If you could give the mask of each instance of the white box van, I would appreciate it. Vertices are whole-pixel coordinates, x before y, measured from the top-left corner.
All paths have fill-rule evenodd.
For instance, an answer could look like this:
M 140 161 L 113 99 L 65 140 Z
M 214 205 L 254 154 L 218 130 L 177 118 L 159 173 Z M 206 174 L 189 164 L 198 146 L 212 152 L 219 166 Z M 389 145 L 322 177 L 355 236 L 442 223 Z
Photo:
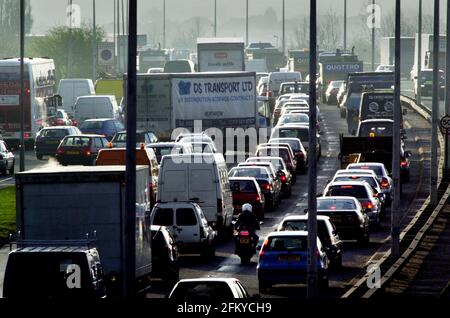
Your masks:
M 112 118 L 120 120 L 120 111 L 116 99 L 114 95 L 92 95 L 88 96 L 79 96 L 75 104 L 74 111 L 74 117 L 79 123 L 88 119 L 103 118 Z
M 59 83 L 58 90 L 57 94 L 61 95 L 63 100 L 63 108 L 68 114 L 73 115 L 74 111 L 74 107 L 78 97 L 88 95 L 96 95 L 95 90 L 93 82 L 91 79 L 61 79 Z
M 158 190 L 157 201 L 162 202 L 187 201 L 192 201 L 197 202 L 202 209 L 209 224 L 222 235 L 225 228 L 231 228 L 233 215 L 232 194 L 230 188 L 226 163 L 222 154 L 204 154 L 185 154 L 167 155 L 162 157 L 158 182 Z
M 296 82 L 294 81 L 301 82 L 302 80 L 302 76 L 300 72 L 271 72 L 269 75 L 269 80 L 268 78 L 269 84 L 268 93 L 271 92 L 273 98 L 274 97 L 278 97 L 278 94 L 281 84 L 287 82 Z

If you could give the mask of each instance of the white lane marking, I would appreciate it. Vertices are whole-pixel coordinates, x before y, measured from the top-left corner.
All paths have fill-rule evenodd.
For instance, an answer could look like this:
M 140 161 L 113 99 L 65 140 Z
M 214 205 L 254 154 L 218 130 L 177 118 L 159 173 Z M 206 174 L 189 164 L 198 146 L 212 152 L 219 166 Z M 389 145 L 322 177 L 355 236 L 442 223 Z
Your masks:
M 11 177 L 0 181 L 0 183 L 12 180 L 14 179 Z

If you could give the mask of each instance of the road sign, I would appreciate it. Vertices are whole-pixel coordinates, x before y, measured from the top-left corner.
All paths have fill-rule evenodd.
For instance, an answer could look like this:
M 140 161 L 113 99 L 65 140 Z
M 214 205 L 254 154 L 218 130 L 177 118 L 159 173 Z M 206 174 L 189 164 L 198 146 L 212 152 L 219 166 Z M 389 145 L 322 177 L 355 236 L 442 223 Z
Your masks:
M 98 64 L 101 65 L 114 65 L 114 56 L 115 44 L 111 42 L 103 42 L 98 45 Z
M 440 128 L 442 133 L 445 134 L 450 135 L 450 116 L 448 115 L 446 115 L 442 117 L 440 121 Z

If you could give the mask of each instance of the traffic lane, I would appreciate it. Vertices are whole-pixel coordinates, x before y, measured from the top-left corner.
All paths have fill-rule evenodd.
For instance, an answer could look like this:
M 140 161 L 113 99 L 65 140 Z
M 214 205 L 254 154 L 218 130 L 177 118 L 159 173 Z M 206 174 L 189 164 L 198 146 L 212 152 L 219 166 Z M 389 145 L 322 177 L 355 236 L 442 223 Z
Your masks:
M 196 256 L 180 256 L 181 278 L 190 278 L 212 276 L 218 276 L 235 277 L 241 280 L 251 293 L 258 293 L 258 284 L 256 275 L 257 255 L 253 257 L 251 263 L 247 265 L 241 265 L 238 256 L 234 254 L 234 245 L 232 241 L 219 243 L 217 250 L 217 258 L 212 262 L 206 263 Z M 371 243 L 365 249 L 352 242 L 344 242 L 343 266 L 342 270 L 330 272 L 330 288 L 328 295 L 335 297 L 339 297 L 352 281 L 364 273 L 368 263 L 382 253 L 380 249 L 387 240 L 389 235 L 389 224 L 390 216 L 388 207 L 386 215 L 383 219 L 381 229 L 371 232 Z M 339 133 L 345 133 L 347 129 L 345 121 L 341 119 L 338 110 L 335 106 L 322 105 L 321 110 L 325 120 L 321 123 L 324 128 L 323 141 L 323 158 L 319 161 L 317 183 L 318 192 L 322 191 L 328 181 L 339 167 L 337 156 L 339 152 Z M 284 199 L 278 210 L 270 213 L 266 213 L 266 220 L 258 234 L 262 240 L 268 233 L 274 230 L 284 216 L 294 214 L 302 214 L 307 205 L 308 192 L 308 184 L 307 175 L 299 175 L 297 184 L 293 188 L 293 196 L 288 199 Z M 413 150 L 411 182 L 403 187 L 404 195 L 402 199 L 402 209 L 406 210 L 407 205 L 414 196 L 416 188 L 413 181 L 419 181 L 414 178 L 421 170 L 420 164 L 421 158 L 415 156 L 419 152 L 414 150 L 415 137 L 411 137 L 411 148 L 407 148 Z M 274 297 L 305 296 L 305 289 L 297 286 L 284 286 L 280 288 L 271 289 L 265 296 Z M 428 124 L 412 113 L 404 117 L 408 123 L 411 117 L 411 124 L 406 125 L 408 135 L 413 136 L 413 127 Z M 162 297 L 170 291 L 170 287 L 155 283 L 148 297 Z M 415 122 L 420 121 L 420 125 Z
M 415 96 L 413 83 L 414 82 L 405 80 L 401 82 L 401 92 L 406 95 L 410 97 L 415 98 Z M 432 109 L 432 97 L 430 96 L 422 96 L 422 104 L 426 105 L 427 106 L 431 109 Z M 439 112 L 440 116 L 442 116 L 446 113 L 445 108 L 445 101 L 439 100 Z
M 55 158 L 45 157 L 44 156 L 43 160 L 37 160 L 37 159 L 33 150 L 26 150 L 25 155 L 25 170 L 29 170 L 51 164 L 57 164 Z M 8 187 L 15 184 L 14 175 L 10 175 L 9 173 L 5 176 L 0 177 L 0 188 Z M 20 171 L 20 152 L 16 150 L 13 152 L 15 159 L 15 170 L 14 168 L 15 173 Z

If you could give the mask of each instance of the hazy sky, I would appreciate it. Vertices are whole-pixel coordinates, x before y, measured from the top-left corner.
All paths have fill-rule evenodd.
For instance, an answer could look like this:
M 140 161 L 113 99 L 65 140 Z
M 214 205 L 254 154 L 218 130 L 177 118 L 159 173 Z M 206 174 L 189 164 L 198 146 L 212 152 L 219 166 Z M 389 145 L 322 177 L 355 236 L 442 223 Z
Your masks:
M 65 23 L 65 10 L 68 0 L 30 0 L 33 9 L 34 23 L 33 31 L 39 33 L 45 32 L 48 28 Z M 204 16 L 213 19 L 214 0 L 166 0 L 167 20 L 186 20 L 194 16 Z M 245 18 L 245 0 L 217 0 L 218 24 L 224 23 L 231 18 Z M 282 0 L 249 0 L 249 9 L 250 15 L 262 15 L 268 7 L 272 6 L 281 20 L 281 12 Z M 286 18 L 290 19 L 309 14 L 309 0 L 285 0 L 286 12 Z M 112 22 L 113 10 L 113 0 L 97 0 L 97 24 L 104 25 Z M 162 11 L 163 0 L 138 0 L 138 9 L 140 14 L 149 13 L 155 9 Z M 342 14 L 344 0 L 317 0 L 319 13 L 332 9 Z M 356 15 L 361 12 L 365 5 L 372 2 L 370 0 L 347 0 L 349 16 Z M 92 19 L 92 0 L 73 0 L 73 4 L 78 4 L 81 9 L 82 19 Z M 418 0 L 403 0 L 402 4 L 406 15 L 416 14 Z M 376 0 L 383 11 L 388 12 L 392 11 L 395 0 Z M 424 0 L 424 13 L 432 13 L 432 1 Z M 445 12 L 445 6 L 441 5 L 443 15 Z

